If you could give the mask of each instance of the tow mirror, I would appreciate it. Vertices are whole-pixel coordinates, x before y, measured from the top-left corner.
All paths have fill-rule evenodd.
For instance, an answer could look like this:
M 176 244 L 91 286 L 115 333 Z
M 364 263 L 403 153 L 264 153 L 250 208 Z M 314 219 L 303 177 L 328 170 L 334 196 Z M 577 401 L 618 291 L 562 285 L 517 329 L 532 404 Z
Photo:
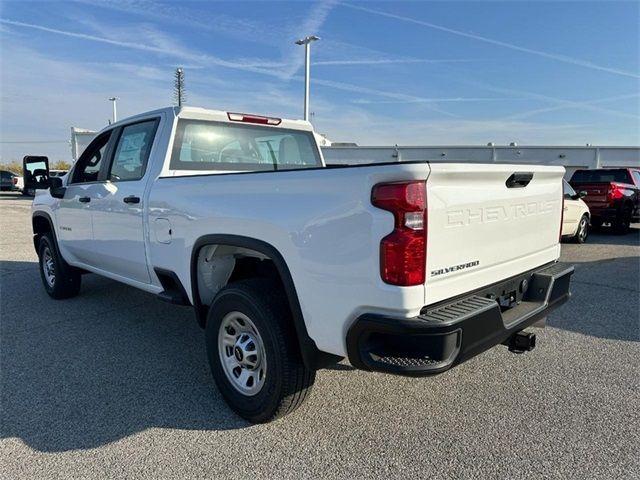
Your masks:
M 44 156 L 25 156 L 23 159 L 23 166 L 24 188 L 28 194 L 35 195 L 35 191 L 39 189 L 46 189 L 50 187 L 49 178 L 49 168 L 48 157 Z

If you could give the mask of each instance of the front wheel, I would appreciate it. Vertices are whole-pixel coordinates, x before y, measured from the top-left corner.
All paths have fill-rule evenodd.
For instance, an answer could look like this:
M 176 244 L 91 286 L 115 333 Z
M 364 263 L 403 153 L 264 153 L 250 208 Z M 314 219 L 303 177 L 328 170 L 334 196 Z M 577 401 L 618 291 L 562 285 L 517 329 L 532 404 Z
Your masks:
M 79 293 L 81 284 L 81 276 L 79 271 L 66 263 L 59 253 L 55 245 L 55 241 L 50 233 L 46 233 L 40 238 L 39 251 L 39 263 L 41 278 L 45 289 L 48 295 L 55 299 L 63 299 L 75 296 Z
M 308 396 L 315 379 L 315 371 L 306 368 L 302 360 L 288 305 L 282 294 L 271 289 L 267 280 L 247 280 L 230 284 L 219 292 L 213 302 L 209 311 L 206 328 L 206 343 L 208 358 L 213 377 L 222 395 L 231 408 L 243 418 L 254 423 L 264 423 L 285 415 L 299 407 Z
M 576 243 L 581 244 L 585 243 L 588 236 L 589 230 L 589 220 L 587 215 L 583 215 L 579 223 L 577 231 L 572 240 Z

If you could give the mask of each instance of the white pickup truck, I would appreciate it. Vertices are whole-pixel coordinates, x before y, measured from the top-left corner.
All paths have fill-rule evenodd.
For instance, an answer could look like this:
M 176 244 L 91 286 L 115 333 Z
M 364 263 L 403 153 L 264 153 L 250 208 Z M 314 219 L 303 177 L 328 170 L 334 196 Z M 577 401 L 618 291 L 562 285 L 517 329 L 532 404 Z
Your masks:
M 65 178 L 48 177 L 47 157 L 24 157 L 28 186 L 39 189 L 33 203 L 33 231 L 44 289 L 56 300 L 79 294 L 82 274 L 96 273 L 157 295 L 162 300 L 194 307 L 198 323 L 206 330 L 206 345 L 212 374 L 225 399 L 238 414 L 253 422 L 265 422 L 292 411 L 306 398 L 318 369 L 346 358 L 359 369 L 418 376 L 440 373 L 500 343 L 519 353 L 535 347 L 535 336 L 523 329 L 543 322 L 550 310 L 568 300 L 572 266 L 559 263 L 563 199 L 563 167 L 417 162 L 332 167 L 325 164 L 309 122 L 201 109 L 169 107 L 116 122 L 97 135 Z

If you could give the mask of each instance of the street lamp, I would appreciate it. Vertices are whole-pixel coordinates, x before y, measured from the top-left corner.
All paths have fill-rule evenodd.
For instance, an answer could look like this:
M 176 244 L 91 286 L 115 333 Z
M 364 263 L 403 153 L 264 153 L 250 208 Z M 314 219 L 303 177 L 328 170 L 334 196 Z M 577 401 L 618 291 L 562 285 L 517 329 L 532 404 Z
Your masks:
M 120 98 L 115 96 L 108 99 L 108 100 L 112 102 L 112 110 L 113 122 L 114 124 L 117 120 L 117 108 L 116 106 L 117 100 Z
M 313 35 L 300 39 L 295 42 L 298 45 L 305 45 L 305 86 L 304 109 L 304 120 L 309 122 L 309 95 L 310 73 L 310 46 L 311 42 L 316 41 L 320 39 L 318 36 Z

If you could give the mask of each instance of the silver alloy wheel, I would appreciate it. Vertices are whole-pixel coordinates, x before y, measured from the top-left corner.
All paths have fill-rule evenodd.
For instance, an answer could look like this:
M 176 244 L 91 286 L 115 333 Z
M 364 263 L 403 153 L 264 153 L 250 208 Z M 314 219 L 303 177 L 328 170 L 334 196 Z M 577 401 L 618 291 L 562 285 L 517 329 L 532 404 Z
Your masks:
M 55 265 L 51 251 L 49 247 L 45 246 L 43 250 L 43 254 L 42 267 L 45 278 L 49 287 L 53 288 L 55 284 L 56 275 L 55 270 Z
M 587 219 L 583 217 L 580 222 L 579 227 L 578 234 L 579 238 L 583 243 L 586 239 L 588 234 L 588 223 Z
M 256 395 L 264 385 L 267 366 L 264 344 L 259 332 L 249 317 L 239 311 L 234 311 L 227 314 L 221 322 L 218 334 L 218 348 L 220 359 L 225 375 L 236 390 L 245 395 L 250 396 Z

